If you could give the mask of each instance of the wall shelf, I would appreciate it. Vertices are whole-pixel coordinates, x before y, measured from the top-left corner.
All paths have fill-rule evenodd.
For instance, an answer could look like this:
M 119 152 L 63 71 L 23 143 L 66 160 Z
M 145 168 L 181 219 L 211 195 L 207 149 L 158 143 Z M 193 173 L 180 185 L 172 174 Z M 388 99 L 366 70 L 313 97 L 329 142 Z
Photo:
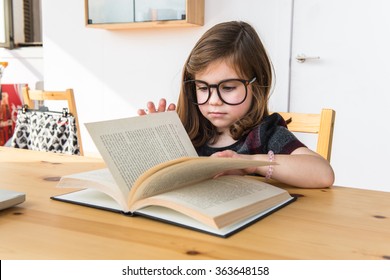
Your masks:
M 185 19 L 171 20 L 157 20 L 143 21 L 121 22 L 105 22 L 93 23 L 89 16 L 89 0 L 85 0 L 85 11 L 86 27 L 91 28 L 97 28 L 111 30 L 141 29 L 148 28 L 157 28 L 180 27 L 189 27 L 202 26 L 204 23 L 204 0 L 185 0 Z

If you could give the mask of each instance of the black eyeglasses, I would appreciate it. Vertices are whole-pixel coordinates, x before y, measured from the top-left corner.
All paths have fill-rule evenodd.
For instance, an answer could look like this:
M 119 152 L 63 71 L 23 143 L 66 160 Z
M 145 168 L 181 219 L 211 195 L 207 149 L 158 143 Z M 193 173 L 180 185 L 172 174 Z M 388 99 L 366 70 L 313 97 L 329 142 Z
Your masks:
M 240 79 L 228 79 L 220 81 L 218 84 L 208 84 L 207 82 L 199 80 L 189 80 L 184 82 L 185 90 L 186 94 L 188 94 L 194 104 L 198 105 L 202 105 L 208 102 L 211 96 L 211 88 L 217 88 L 217 93 L 222 102 L 229 105 L 238 105 L 242 103 L 246 100 L 247 94 L 247 86 L 253 83 L 256 79 L 256 76 L 250 80 Z

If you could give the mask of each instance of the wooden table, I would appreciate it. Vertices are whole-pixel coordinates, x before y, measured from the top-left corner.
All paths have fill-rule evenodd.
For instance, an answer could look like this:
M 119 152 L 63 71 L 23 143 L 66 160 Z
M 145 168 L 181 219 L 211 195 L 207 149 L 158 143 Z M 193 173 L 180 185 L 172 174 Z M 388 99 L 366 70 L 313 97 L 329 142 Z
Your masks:
M 390 192 L 383 192 L 340 187 L 329 189 L 298 189 L 285 186 L 290 192 L 300 196 L 297 201 L 238 233 L 225 239 L 138 217 L 132 218 L 113 213 L 51 200 L 51 196 L 71 191 L 55 188 L 59 177 L 63 175 L 100 168 L 105 166 L 101 159 L 31 151 L 0 147 L 0 188 L 26 192 L 26 202 L 15 207 L 0 212 L 0 259 L 193 259 L 306 259 L 390 259 Z

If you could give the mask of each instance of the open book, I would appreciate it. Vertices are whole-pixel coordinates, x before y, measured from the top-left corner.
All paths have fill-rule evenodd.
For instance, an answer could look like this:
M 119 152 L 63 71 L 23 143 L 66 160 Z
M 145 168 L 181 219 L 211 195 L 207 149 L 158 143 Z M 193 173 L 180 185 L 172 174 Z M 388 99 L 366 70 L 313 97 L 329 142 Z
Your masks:
M 143 116 L 85 124 L 108 168 L 64 176 L 60 180 L 58 187 L 82 188 L 83 190 L 53 197 L 53 199 L 124 213 L 130 215 L 140 215 L 225 237 L 232 234 L 294 200 L 286 191 L 249 176 L 218 175 L 227 170 L 269 165 L 269 162 L 227 158 L 198 157 L 196 152 L 176 112 L 167 112 Z

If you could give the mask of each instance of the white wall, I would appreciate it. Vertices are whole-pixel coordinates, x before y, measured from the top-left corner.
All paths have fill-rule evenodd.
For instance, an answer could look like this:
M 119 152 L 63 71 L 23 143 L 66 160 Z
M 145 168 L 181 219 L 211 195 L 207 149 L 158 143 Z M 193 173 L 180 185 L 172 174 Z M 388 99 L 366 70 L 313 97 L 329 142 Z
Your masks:
M 7 61 L 9 64 L 5 70 L 2 78 L 0 83 L 7 84 L 27 84 L 33 88 L 35 88 L 36 84 L 40 84 L 43 79 L 43 51 L 41 47 L 36 47 L 32 48 L 22 48 L 10 50 L 8 49 L 0 48 L 0 61 Z
M 288 64 L 290 44 L 289 36 L 290 12 L 290 0 L 269 1 L 265 0 L 219 0 L 205 0 L 205 25 L 201 27 L 110 31 L 84 27 L 84 1 L 76 0 L 63 1 L 57 0 L 43 0 L 43 34 L 45 62 L 44 66 L 45 89 L 58 89 L 72 87 L 75 91 L 80 123 L 137 115 L 135 109 L 144 107 L 147 101 L 165 97 L 171 102 L 177 102 L 182 66 L 194 44 L 207 29 L 219 22 L 231 20 L 245 20 L 254 25 L 263 39 L 278 72 L 277 83 L 272 103 L 276 110 L 285 110 L 287 106 Z M 86 130 L 82 127 L 81 131 L 85 152 L 90 154 L 97 152 Z

